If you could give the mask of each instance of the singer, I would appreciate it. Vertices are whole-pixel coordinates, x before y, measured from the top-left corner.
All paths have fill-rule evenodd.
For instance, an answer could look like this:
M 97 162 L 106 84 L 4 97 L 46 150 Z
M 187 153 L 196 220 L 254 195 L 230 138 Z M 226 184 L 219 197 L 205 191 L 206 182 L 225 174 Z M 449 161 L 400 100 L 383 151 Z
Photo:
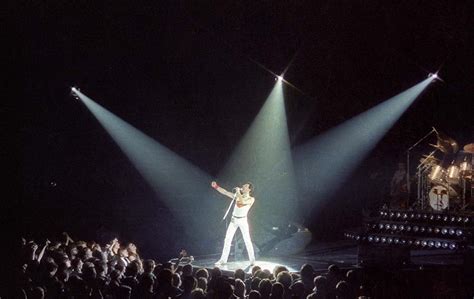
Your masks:
M 254 196 L 252 198 L 253 185 L 250 183 L 243 184 L 242 187 L 237 187 L 233 189 L 234 193 L 228 191 L 220 186 L 214 181 L 210 185 L 218 192 L 232 199 L 235 203 L 233 208 L 232 217 L 226 232 L 223 250 L 221 257 L 215 264 L 220 265 L 226 264 L 228 259 L 232 240 L 238 227 L 240 229 L 244 240 L 251 265 L 255 265 L 255 258 L 254 251 L 250 235 L 248 222 L 247 219 L 247 215 L 255 200 Z

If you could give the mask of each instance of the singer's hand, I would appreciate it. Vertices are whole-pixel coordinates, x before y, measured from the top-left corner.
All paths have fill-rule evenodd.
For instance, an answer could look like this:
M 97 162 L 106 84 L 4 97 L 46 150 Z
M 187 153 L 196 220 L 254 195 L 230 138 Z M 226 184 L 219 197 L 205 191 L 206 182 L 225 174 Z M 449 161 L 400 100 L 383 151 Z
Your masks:
M 213 188 L 216 188 L 217 184 L 214 180 L 213 182 L 212 180 L 211 185 Z

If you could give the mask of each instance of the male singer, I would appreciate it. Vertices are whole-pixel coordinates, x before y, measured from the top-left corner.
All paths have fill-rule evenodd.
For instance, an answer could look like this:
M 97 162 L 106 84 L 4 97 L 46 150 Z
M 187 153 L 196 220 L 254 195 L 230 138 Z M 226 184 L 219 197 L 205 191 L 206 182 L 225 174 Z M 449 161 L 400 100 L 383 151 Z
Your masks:
M 221 257 L 215 264 L 220 265 L 226 264 L 228 259 L 232 240 L 238 227 L 240 229 L 245 243 L 251 265 L 254 265 L 255 261 L 255 257 L 249 231 L 249 226 L 247 220 L 247 215 L 251 207 L 255 203 L 255 198 L 251 196 L 253 186 L 251 183 L 247 183 L 239 187 L 234 188 L 235 193 L 230 192 L 219 186 L 214 180 L 211 184 L 211 186 L 220 193 L 230 198 L 235 201 L 232 217 L 226 233 L 223 250 Z

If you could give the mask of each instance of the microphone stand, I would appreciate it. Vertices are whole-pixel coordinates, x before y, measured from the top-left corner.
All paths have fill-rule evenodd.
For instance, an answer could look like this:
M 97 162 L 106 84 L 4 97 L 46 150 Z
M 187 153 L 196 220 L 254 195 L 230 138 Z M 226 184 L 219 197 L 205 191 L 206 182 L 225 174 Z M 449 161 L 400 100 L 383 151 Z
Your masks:
M 408 148 L 406 152 L 407 154 L 406 173 L 407 191 L 407 205 L 405 206 L 409 207 L 408 206 L 410 195 L 411 188 L 410 185 L 410 151 L 414 148 L 420 143 L 428 137 L 433 133 L 436 132 L 435 128 L 433 128 L 427 134 L 410 147 Z

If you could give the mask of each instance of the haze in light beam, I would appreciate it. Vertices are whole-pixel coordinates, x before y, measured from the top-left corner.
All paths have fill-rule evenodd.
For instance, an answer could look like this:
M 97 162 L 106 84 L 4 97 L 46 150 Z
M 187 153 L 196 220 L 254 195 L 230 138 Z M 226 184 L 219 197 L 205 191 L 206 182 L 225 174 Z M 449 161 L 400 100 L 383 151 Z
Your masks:
M 210 187 L 210 176 L 156 141 L 113 114 L 76 89 L 77 95 L 105 129 L 160 198 L 170 209 L 176 217 L 182 221 L 185 228 L 191 229 L 190 233 L 200 232 L 209 235 L 209 227 L 212 227 L 211 221 L 213 217 L 203 217 L 204 214 L 218 215 L 216 200 L 210 198 L 209 193 L 213 191 Z
M 282 222 L 292 218 L 292 214 L 296 205 L 296 196 L 293 165 L 291 153 L 282 85 L 281 80 L 277 82 L 261 109 L 218 177 L 230 188 L 248 181 L 254 183 L 256 203 L 253 208 L 255 216 L 261 219 L 267 218 L 278 219 Z
M 306 200 L 303 209 L 303 213 L 310 213 L 315 206 L 322 203 L 333 194 L 347 179 L 387 132 L 422 92 L 432 81 L 434 77 L 430 77 L 403 92 L 360 114 L 317 137 L 313 140 L 297 148 L 294 153 L 295 167 L 300 192 L 299 196 Z

